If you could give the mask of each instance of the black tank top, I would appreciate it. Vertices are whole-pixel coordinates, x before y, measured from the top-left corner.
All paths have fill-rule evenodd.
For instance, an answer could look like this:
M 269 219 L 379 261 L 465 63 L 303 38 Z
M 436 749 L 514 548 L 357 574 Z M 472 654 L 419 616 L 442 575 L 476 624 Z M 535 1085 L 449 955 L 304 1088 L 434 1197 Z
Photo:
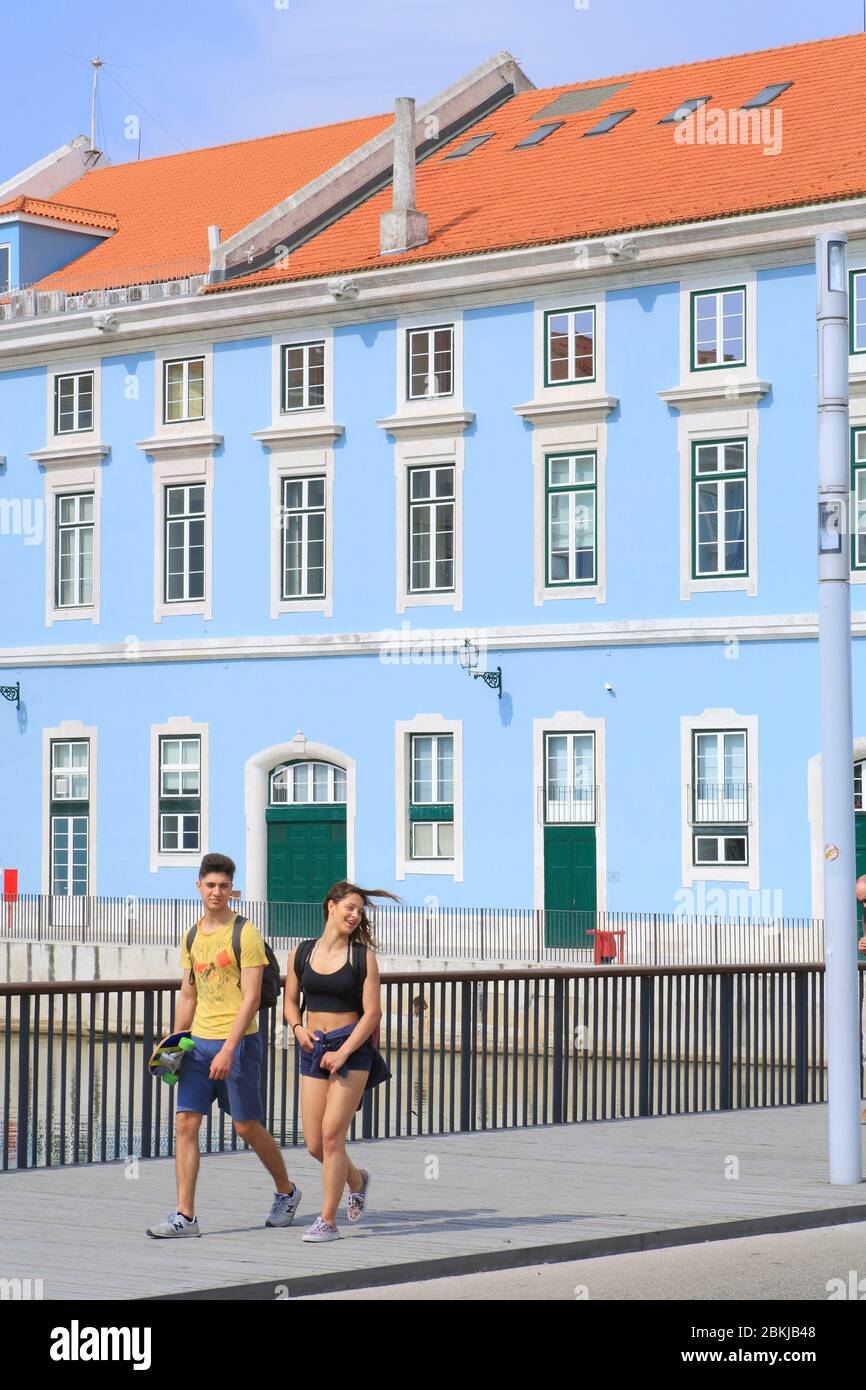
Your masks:
M 355 974 L 347 947 L 347 960 L 336 973 L 322 974 L 314 970 L 308 960 L 305 965 L 300 983 L 304 993 L 307 1010 L 312 1012 L 337 1013 L 358 1012 L 358 989 Z

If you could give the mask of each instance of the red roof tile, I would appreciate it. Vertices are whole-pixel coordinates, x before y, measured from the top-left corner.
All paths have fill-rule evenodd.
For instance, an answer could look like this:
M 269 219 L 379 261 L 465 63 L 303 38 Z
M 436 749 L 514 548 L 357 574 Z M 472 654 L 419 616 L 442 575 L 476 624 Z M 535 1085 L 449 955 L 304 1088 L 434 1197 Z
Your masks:
M 119 165 L 108 165 L 89 171 L 53 198 L 51 208 L 65 207 L 71 213 L 80 203 L 116 218 L 118 229 L 115 236 L 40 283 L 42 289 L 70 287 L 79 290 L 134 283 L 158 276 L 158 267 L 165 267 L 165 278 L 172 278 L 176 267 L 200 261 L 202 270 L 208 267 L 207 226 L 217 224 L 224 240 L 313 180 L 393 122 L 393 114 L 382 114 L 336 124 Z
M 464 159 L 446 160 L 444 149 L 419 164 L 415 205 L 429 217 L 429 242 L 395 257 L 379 255 L 379 215 L 391 205 L 391 188 L 382 191 L 289 255 L 282 266 L 211 287 L 223 290 L 562 241 L 866 195 L 866 106 L 861 99 L 866 57 L 866 33 L 844 37 L 519 94 L 476 125 L 474 131 L 495 133 Z M 674 125 L 659 125 L 661 119 L 690 97 L 711 96 L 705 111 L 735 111 L 770 83 L 794 84 L 763 111 L 770 142 L 775 128 L 782 135 L 779 153 L 767 154 L 763 144 L 678 143 Z M 548 139 L 529 149 L 513 147 L 540 124 L 538 113 L 564 93 L 589 91 L 615 80 L 628 84 L 591 111 L 550 117 L 564 122 Z M 605 114 L 630 108 L 636 112 L 607 134 L 581 139 Z
M 118 219 L 114 213 L 93 210 L 51 200 L 37 199 L 23 195 L 0 205 L 0 216 L 16 213 L 116 232 L 118 225 Z

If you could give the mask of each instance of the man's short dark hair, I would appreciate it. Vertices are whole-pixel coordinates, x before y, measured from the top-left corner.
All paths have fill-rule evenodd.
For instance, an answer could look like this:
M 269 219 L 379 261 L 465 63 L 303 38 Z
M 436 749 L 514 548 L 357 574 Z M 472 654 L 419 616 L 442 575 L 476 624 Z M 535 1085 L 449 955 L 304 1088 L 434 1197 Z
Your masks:
M 236 865 L 228 856 L 217 853 L 207 853 L 202 860 L 199 872 L 199 880 L 201 881 L 209 874 L 215 873 L 226 874 L 233 883 L 236 870 Z

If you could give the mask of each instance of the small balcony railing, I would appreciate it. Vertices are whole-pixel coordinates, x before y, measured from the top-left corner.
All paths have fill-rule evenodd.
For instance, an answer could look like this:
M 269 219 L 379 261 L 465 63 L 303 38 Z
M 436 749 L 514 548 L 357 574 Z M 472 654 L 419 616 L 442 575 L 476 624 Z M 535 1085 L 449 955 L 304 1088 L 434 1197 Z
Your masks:
M 597 817 L 598 786 L 593 784 L 582 786 L 570 786 L 563 784 L 548 784 L 537 789 L 538 811 L 539 820 L 545 824 L 595 824 Z
M 122 270 L 103 275 L 70 272 L 54 289 L 42 290 L 33 285 L 7 291 L 0 296 L 0 323 L 26 319 L 87 311 L 107 311 L 117 307 L 187 297 L 197 294 L 206 281 L 209 264 L 207 257 L 196 256 Z
M 728 781 L 717 783 L 700 780 L 688 788 L 690 823 L 696 825 L 748 824 L 749 820 L 751 784 Z

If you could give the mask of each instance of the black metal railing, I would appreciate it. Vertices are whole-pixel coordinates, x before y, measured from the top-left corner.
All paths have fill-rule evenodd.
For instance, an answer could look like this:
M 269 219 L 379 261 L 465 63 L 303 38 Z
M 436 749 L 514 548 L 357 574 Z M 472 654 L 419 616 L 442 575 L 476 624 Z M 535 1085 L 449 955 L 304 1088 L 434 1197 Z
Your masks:
M 538 818 L 543 824 L 595 824 L 597 817 L 597 800 L 598 786 L 593 784 L 568 786 L 563 784 L 550 783 L 537 788 Z
M 454 974 L 383 974 L 381 1048 L 393 1075 L 390 1081 L 367 1096 L 350 1137 L 382 1138 L 819 1102 L 826 1094 L 824 980 L 822 965 L 792 965 L 779 968 L 751 967 L 514 971 Z M 2 1169 L 128 1160 L 172 1154 L 174 1089 L 151 1078 L 146 1064 L 155 1043 L 171 1029 L 175 989 L 162 981 L 0 985 L 0 1102 Z M 262 1084 L 266 1123 L 281 1145 L 301 1143 L 298 1054 L 278 1008 L 260 1016 L 266 1060 Z M 230 1121 L 210 1113 L 202 1130 L 202 1149 L 221 1152 L 240 1147 Z
M 690 811 L 690 824 L 695 825 L 746 825 L 749 819 L 751 784 L 727 781 L 718 783 L 700 780 L 688 788 L 688 800 Z
M 604 912 L 569 910 L 383 905 L 376 909 L 376 942 L 380 956 L 438 961 L 452 960 L 589 963 L 610 957 L 600 938 L 614 938 L 616 963 L 658 965 L 815 962 L 824 960 L 823 924 L 819 919 L 748 915 L 748 905 L 763 895 L 729 890 L 728 901 L 743 904 L 744 914 L 725 918 L 703 914 Z M 202 913 L 200 900 L 21 895 L 15 903 L 0 903 L 0 940 L 97 945 L 178 947 L 183 936 Z M 318 935 L 324 925 L 321 904 L 241 901 L 232 905 L 252 920 L 276 949 L 293 947 L 298 939 Z

